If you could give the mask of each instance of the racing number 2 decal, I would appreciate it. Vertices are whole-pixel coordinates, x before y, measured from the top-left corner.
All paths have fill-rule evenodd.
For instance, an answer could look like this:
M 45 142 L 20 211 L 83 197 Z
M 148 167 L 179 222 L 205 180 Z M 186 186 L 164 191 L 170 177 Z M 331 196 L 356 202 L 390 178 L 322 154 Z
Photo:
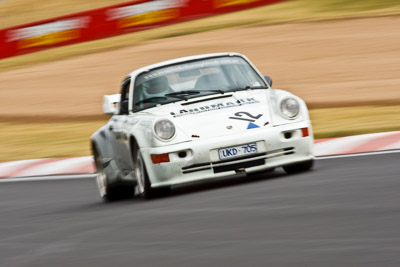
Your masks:
M 229 117 L 229 119 L 243 120 L 244 121 L 254 122 L 258 119 L 263 116 L 263 114 L 253 115 L 247 112 L 238 112 L 234 114 L 237 117 Z

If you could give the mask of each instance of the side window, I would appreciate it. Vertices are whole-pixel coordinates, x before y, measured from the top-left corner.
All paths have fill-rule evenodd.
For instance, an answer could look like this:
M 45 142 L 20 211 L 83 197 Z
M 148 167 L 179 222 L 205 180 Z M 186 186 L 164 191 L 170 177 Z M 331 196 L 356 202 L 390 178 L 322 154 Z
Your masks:
M 124 81 L 122 85 L 121 92 L 120 110 L 119 114 L 121 115 L 125 115 L 129 113 L 128 107 L 129 105 L 129 96 L 130 80 L 128 79 Z

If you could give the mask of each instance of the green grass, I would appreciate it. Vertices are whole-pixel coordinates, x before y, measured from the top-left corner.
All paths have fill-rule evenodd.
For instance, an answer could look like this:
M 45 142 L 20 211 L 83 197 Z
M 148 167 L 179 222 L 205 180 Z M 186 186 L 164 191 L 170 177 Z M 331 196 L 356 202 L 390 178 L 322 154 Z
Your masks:
M 89 141 L 90 135 L 106 122 L 101 120 L 99 121 L 89 121 L 49 123 L 22 122 L 16 123 L 0 123 L 0 127 L 7 130 L 0 132 L 0 149 L 2 153 L 0 155 L 0 161 L 7 161 L 38 158 L 59 157 L 73 157 L 90 155 L 90 145 Z
M 337 108 L 315 109 L 310 110 L 310 114 L 313 125 L 314 132 L 316 138 L 326 138 L 361 134 L 392 131 L 400 131 L 400 105 L 394 105 L 392 106 L 367 106 L 355 107 Z
M 331 12 L 336 10 L 339 11 L 353 12 L 368 11 L 372 10 L 389 8 L 400 5 L 398 0 L 332 0 L 328 1 L 324 0 L 325 1 L 317 0 L 308 0 L 309 4 L 318 7 L 321 13 L 324 12 Z
M 309 21 L 344 18 L 370 16 L 376 16 L 393 14 L 400 15 L 400 2 L 397 0 L 365 0 L 367 1 L 355 0 L 350 1 L 342 0 L 293 0 L 276 4 L 208 18 L 163 27 L 94 41 L 47 50 L 31 54 L 0 60 L 0 71 L 5 71 L 13 69 L 20 68 L 30 65 L 64 59 L 70 57 L 105 51 L 133 45 L 143 41 L 184 35 L 230 27 L 248 25 L 263 25 L 292 22 L 297 21 Z M 40 16 L 36 16 L 35 19 L 51 17 L 59 13 L 53 11 L 53 9 L 58 10 L 64 6 L 68 6 L 68 1 L 62 0 L 52 8 L 47 7 L 47 12 L 39 12 Z M 10 10 L 8 15 L 11 19 L 13 12 L 29 14 L 30 7 L 21 5 L 22 10 L 14 9 Z M 73 9 L 78 11 L 78 7 L 89 7 L 75 0 L 74 4 L 78 5 Z M 36 0 L 13 0 L 20 4 L 24 1 L 32 2 Z M 102 3 L 118 2 L 112 0 L 103 0 Z M 45 2 L 36 1 L 35 5 L 44 5 Z M 0 7 L 9 2 L 11 6 L 12 1 L 5 1 Z M 27 21 L 21 19 L 21 23 Z

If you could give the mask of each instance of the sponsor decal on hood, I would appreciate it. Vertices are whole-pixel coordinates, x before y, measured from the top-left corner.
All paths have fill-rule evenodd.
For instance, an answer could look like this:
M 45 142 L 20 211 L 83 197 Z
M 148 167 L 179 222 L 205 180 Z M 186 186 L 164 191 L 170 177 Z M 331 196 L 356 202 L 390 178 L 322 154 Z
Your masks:
M 244 99 L 239 99 L 235 101 L 231 101 L 218 103 L 207 105 L 202 106 L 190 109 L 182 109 L 177 111 L 171 112 L 169 113 L 175 118 L 189 115 L 193 115 L 201 113 L 208 112 L 216 110 L 225 109 L 229 108 L 242 106 L 252 104 L 256 104 L 260 103 L 259 101 L 253 98 L 242 98 Z

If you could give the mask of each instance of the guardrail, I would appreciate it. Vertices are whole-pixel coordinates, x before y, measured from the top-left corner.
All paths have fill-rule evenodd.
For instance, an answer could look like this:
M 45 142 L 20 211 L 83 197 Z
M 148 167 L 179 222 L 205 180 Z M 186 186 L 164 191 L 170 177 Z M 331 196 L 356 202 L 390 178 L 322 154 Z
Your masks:
M 0 59 L 21 55 L 55 47 L 90 41 L 143 30 L 147 29 L 216 15 L 284 1 L 286 0 L 139 0 L 73 14 L 49 19 L 41 21 L 0 30 Z

